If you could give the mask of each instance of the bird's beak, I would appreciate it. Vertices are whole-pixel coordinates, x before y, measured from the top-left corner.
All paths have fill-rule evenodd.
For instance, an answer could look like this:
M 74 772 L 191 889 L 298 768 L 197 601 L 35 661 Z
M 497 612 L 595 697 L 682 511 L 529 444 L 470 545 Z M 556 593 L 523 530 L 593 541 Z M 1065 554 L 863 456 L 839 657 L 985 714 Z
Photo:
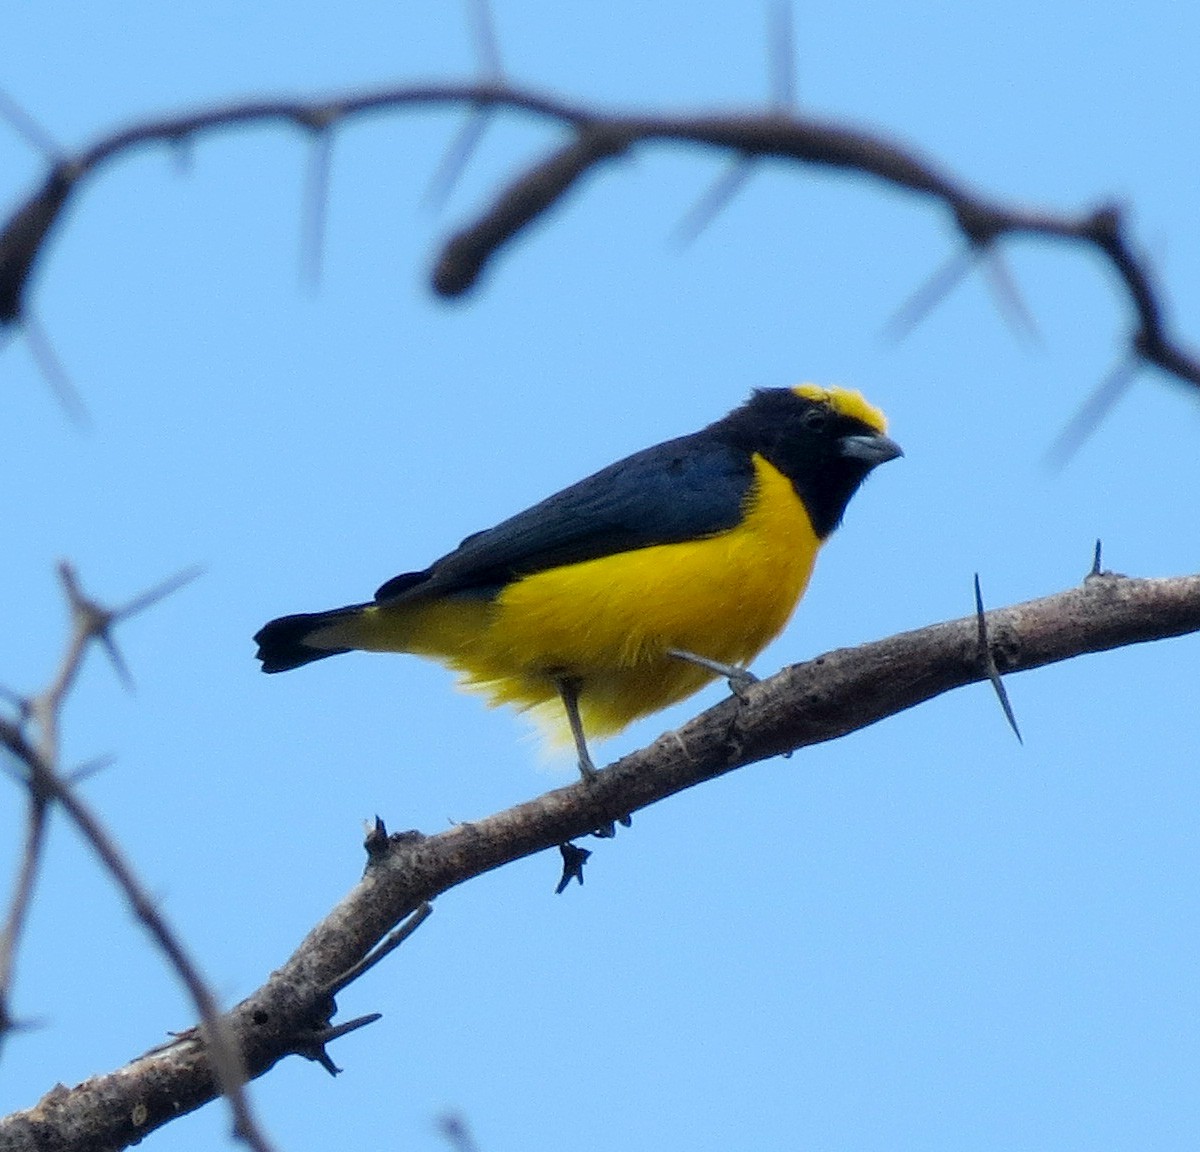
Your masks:
M 840 441 L 840 454 L 844 457 L 852 458 L 873 467 L 904 455 L 903 450 L 895 441 L 884 435 L 878 434 L 854 435 L 842 437 Z

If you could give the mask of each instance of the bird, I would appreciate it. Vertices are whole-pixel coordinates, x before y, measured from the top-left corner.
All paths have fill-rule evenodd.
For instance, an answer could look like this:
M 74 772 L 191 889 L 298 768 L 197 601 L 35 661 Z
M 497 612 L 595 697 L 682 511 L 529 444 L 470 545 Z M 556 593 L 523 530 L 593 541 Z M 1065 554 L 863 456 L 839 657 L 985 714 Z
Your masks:
M 886 417 L 856 390 L 807 384 L 756 389 L 745 403 L 701 430 L 633 453 L 485 531 L 474 533 L 428 567 L 392 577 L 366 602 L 272 619 L 255 636 L 263 672 L 278 673 L 353 650 L 408 653 L 437 660 L 458 673 L 463 687 L 484 693 L 491 705 L 509 704 L 530 713 L 555 743 L 574 744 L 583 778 L 596 775 L 587 740 L 616 734 L 634 720 L 686 698 L 722 675 L 736 692 L 755 679 L 747 666 L 783 628 L 806 589 L 819 549 L 840 523 L 851 498 L 874 467 L 904 454 L 887 433 Z

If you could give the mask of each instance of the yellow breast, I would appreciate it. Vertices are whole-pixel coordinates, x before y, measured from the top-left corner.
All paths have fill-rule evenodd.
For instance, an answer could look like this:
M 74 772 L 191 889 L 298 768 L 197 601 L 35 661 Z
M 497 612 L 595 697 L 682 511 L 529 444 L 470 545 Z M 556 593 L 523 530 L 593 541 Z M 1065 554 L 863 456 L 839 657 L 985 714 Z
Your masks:
M 649 547 L 537 573 L 507 586 L 486 609 L 486 624 L 458 631 L 451 651 L 426 651 L 462 673 L 465 686 L 483 691 L 493 704 L 507 703 L 532 710 L 557 739 L 567 736 L 554 678 L 567 675 L 580 681 L 580 713 L 589 736 L 611 734 L 636 719 L 684 698 L 715 677 L 710 672 L 665 654 L 676 647 L 728 664 L 747 664 L 782 629 L 806 586 L 820 542 L 790 482 L 762 458 L 755 455 L 756 482 L 743 521 L 734 528 L 700 540 Z

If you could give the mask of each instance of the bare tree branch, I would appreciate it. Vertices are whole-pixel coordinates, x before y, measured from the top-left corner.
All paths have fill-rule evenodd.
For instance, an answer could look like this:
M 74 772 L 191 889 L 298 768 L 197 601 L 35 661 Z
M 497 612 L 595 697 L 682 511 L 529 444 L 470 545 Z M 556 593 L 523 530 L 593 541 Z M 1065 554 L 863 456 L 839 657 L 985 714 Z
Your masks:
M 979 620 L 973 615 L 853 648 L 833 651 L 745 689 L 742 697 L 729 699 L 598 774 L 477 822 L 460 824 L 436 835 L 372 833 L 368 838 L 368 866 L 362 881 L 312 930 L 287 962 L 224 1018 L 250 1077 L 262 1075 L 287 1054 L 313 1055 L 339 1029 L 330 1027 L 335 993 L 367 967 L 357 967 L 395 927 L 428 901 L 475 876 L 576 838 L 687 788 L 759 760 L 842 736 L 960 686 L 989 679 L 989 662 L 1006 675 L 1106 649 L 1200 631 L 1200 575 L 1163 579 L 1134 579 L 1093 571 L 1077 589 L 986 613 L 987 659 L 980 651 Z M 172 1119 L 215 1098 L 216 1090 L 203 1035 L 195 1028 L 119 1069 L 69 1089 L 57 1086 L 33 1108 L 0 1120 L 0 1146 L 15 1152 L 81 1152 L 85 1149 L 126 1147 Z
M 64 561 L 58 571 L 71 610 L 71 629 L 66 649 L 49 687 L 23 704 L 22 718 L 37 728 L 37 743 L 30 743 L 19 724 L 0 720 L 0 742 L 22 767 L 29 798 L 25 846 L 13 896 L 0 943 L 0 1029 L 12 1026 L 7 1006 L 15 967 L 15 956 L 34 891 L 43 851 L 48 810 L 54 804 L 61 806 L 91 846 L 188 991 L 197 1010 L 212 1058 L 211 1078 L 215 1092 L 227 1096 L 234 1119 L 233 1134 L 256 1152 L 269 1152 L 270 1145 L 253 1116 L 243 1089 L 246 1076 L 235 1040 L 217 1002 L 191 958 L 107 830 L 59 769 L 59 738 L 62 709 L 81 669 L 88 647 L 98 642 L 108 653 L 120 678 L 129 686 L 131 677 L 111 637 L 112 625 L 147 608 L 197 575 L 192 568 L 137 596 L 122 608 L 109 610 L 83 593 L 74 569 Z
M 134 124 L 52 164 L 40 187 L 19 205 L 0 231 L 0 326 L 24 320 L 30 275 L 68 199 L 104 164 L 144 145 L 159 143 L 175 146 L 202 133 L 273 121 L 325 132 L 348 119 L 370 113 L 442 106 L 465 106 L 481 115 L 494 108 L 533 115 L 561 125 L 573 138 L 511 182 L 477 221 L 450 237 L 434 267 L 433 288 L 442 295 L 457 296 L 472 288 L 491 259 L 508 243 L 560 201 L 581 177 L 604 161 L 637 146 L 663 142 L 684 143 L 724 151 L 750 160 L 766 156 L 851 171 L 943 203 L 972 249 L 982 251 L 1008 236 L 1029 236 L 1089 246 L 1105 258 L 1118 275 L 1134 316 L 1128 348 L 1136 362 L 1153 365 L 1179 380 L 1200 387 L 1200 358 L 1177 339 L 1166 319 L 1164 301 L 1147 260 L 1128 235 L 1124 212 L 1114 204 L 1076 213 L 1028 209 L 977 193 L 916 151 L 886 137 L 803 116 L 778 103 L 764 112 L 674 116 L 609 113 L 510 84 L 497 74 L 476 82 L 402 85 L 311 100 L 250 100 Z

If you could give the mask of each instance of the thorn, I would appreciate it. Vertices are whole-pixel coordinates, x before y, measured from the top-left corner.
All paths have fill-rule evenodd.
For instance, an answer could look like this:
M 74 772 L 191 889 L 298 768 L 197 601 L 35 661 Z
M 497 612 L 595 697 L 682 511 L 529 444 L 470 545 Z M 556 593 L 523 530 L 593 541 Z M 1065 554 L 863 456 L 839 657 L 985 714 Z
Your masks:
M 1091 580 L 1104 577 L 1121 579 L 1125 579 L 1124 574 L 1103 568 L 1101 556 L 1101 542 L 1098 538 L 1095 544 L 1093 561 L 1091 569 L 1084 578 L 1085 585 Z
M 91 617 L 90 631 L 99 641 L 123 686 L 130 692 L 135 691 L 135 684 L 130 671 L 113 638 L 112 626 L 142 612 L 196 578 L 203 569 L 193 565 L 134 598 L 119 609 L 109 610 L 82 596 L 73 570 L 67 564 L 64 582 L 69 578 L 74 588 L 69 594 L 76 609 L 88 612 Z
M 416 842 L 424 838 L 420 832 L 412 830 L 389 834 L 384 821 L 377 814 L 372 822 L 366 822 L 364 828 L 365 835 L 363 845 L 367 855 L 367 868 L 380 864 L 386 860 L 393 848 L 402 844 Z
M 409 938 L 433 912 L 433 906 L 428 902 L 423 902 L 393 931 L 379 944 L 358 962 L 331 982 L 325 990 L 327 995 L 335 996 L 351 983 L 359 978 L 376 965 Z
M 985 669 L 1007 720 L 1019 743 L 1023 746 L 1023 740 L 1006 690 L 992 654 L 981 593 L 979 574 L 975 573 L 974 583 L 980 656 L 984 663 Z
M 0 1043 L 8 1035 L 30 1032 L 42 1029 L 48 1025 L 46 1019 L 40 1017 L 25 1019 L 18 1019 L 11 1016 L 4 1005 L 0 1004 Z
M 741 189 L 745 185 L 756 166 L 752 158 L 743 153 L 732 159 L 707 190 L 685 215 L 674 230 L 673 241 L 681 248 L 686 247 L 698 237 Z
M 16 708 L 23 722 L 29 715 L 31 710 L 28 698 L 18 693 L 4 685 L 0 685 L 0 697 L 5 699 Z
M 991 290 L 999 312 L 1017 336 L 1028 338 L 1031 342 L 1040 344 L 1042 340 L 1041 332 L 1021 293 L 1007 261 L 999 250 L 993 248 L 988 251 L 983 261 L 985 280 Z
M 135 692 L 135 685 L 127 665 L 112 637 L 110 629 L 106 628 L 96 636 L 110 661 L 119 680 L 124 688 L 131 692 Z
M 298 1054 L 321 1065 L 333 1078 L 341 1074 L 342 1069 L 334 1063 L 331 1057 L 323 1048 L 315 1046 L 308 1050 L 298 1050 Z
M 422 198 L 422 204 L 429 209 L 437 210 L 445 204 L 477 148 L 492 117 L 492 108 L 476 104 L 472 111 L 451 140 L 442 156 Z
M 1137 362 L 1133 356 L 1128 356 L 1117 363 L 1092 392 L 1056 438 L 1044 457 L 1045 465 L 1056 469 L 1064 467 L 1094 432 L 1132 383 L 1137 369 Z
M 422 198 L 423 205 L 432 209 L 440 208 L 447 200 L 476 150 L 491 119 L 491 106 L 476 103 L 471 113 L 450 142 L 437 167 Z M 488 0 L 468 0 L 467 7 L 475 53 L 483 80 L 499 85 L 502 81 L 503 68 L 493 16 Z
M 0 88 L 0 116 L 20 135 L 50 163 L 57 163 L 64 157 L 65 153 L 61 146 L 37 120 L 7 92 Z
M 133 678 L 112 636 L 113 625 L 139 613 L 182 586 L 199 574 L 200 568 L 194 567 L 183 571 L 133 599 L 120 609 L 111 610 L 84 594 L 74 567 L 68 561 L 61 561 L 56 568 L 67 596 L 73 615 L 88 637 L 98 641 L 107 655 L 120 681 L 130 691 L 134 690 Z
M 325 1049 L 326 1045 L 356 1030 L 375 1022 L 381 1018 L 382 1014 L 374 1013 L 359 1017 L 336 1026 L 323 1027 L 305 1035 L 303 1043 L 292 1049 L 295 1053 L 321 1065 L 332 1076 L 337 1076 L 342 1071 L 333 1061 Z
M 377 1021 L 382 1018 L 382 1013 L 370 1013 L 322 1030 L 319 1034 L 321 1044 L 329 1043 Z
M 796 106 L 794 15 L 790 0 L 777 0 L 768 9 L 768 39 L 770 79 L 771 84 L 770 95 L 772 109 L 786 113 Z
M 377 813 L 372 821 L 364 821 L 364 846 L 369 852 L 373 845 L 386 844 L 388 836 L 385 822 Z
M 54 396 L 69 418 L 80 428 L 88 428 L 91 423 L 90 415 L 54 349 L 44 329 L 29 310 L 25 310 L 21 317 L 26 342 L 35 363 Z
M 115 620 L 122 621 L 140 613 L 188 584 L 203 574 L 204 568 L 200 565 L 192 565 L 169 577 L 145 592 L 140 594 L 112 613 Z
M 934 271 L 929 278 L 910 295 L 884 325 L 881 335 L 886 342 L 898 343 L 913 331 L 928 315 L 966 276 L 980 257 L 980 252 L 976 247 L 968 245 L 950 258 Z
M 74 566 L 69 561 L 61 560 L 56 564 L 56 572 L 72 607 L 81 606 L 87 601 L 82 592 Z
M 569 885 L 572 879 L 576 879 L 581 887 L 584 882 L 583 868 L 592 853 L 591 851 L 577 846 L 569 842 L 559 845 L 563 865 L 561 878 L 555 889 L 555 894 L 562 894 Z
M 80 618 L 83 626 L 90 636 L 99 636 L 107 629 L 114 615 L 98 603 L 84 594 L 73 565 L 68 561 L 58 561 L 56 570 L 68 601 L 72 614 Z
M 320 285 L 322 275 L 328 211 L 332 145 L 332 132 L 326 127 L 312 129 L 314 134 L 305 175 L 301 216 L 299 276 L 301 284 L 315 294 Z
M 504 75 L 496 30 L 489 0 L 469 0 L 469 11 L 473 41 L 481 72 L 485 78 L 497 81 Z
M 478 1152 L 478 1147 L 462 1117 L 454 1113 L 448 1113 L 439 1118 L 438 1127 L 455 1152 Z
M 70 787 L 80 784 L 110 767 L 116 762 L 116 757 L 110 754 L 91 759 L 76 768 L 65 774 L 65 781 Z

